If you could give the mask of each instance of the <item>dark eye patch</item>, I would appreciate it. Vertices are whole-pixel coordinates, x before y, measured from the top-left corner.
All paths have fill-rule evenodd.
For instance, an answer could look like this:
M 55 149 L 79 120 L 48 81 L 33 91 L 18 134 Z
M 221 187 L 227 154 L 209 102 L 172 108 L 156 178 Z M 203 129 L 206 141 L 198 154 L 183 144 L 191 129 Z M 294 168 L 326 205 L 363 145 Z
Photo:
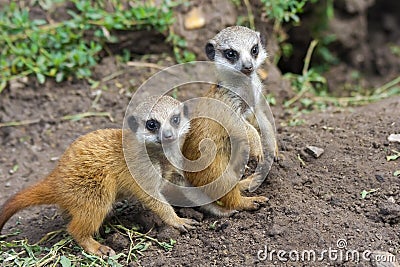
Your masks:
M 227 49 L 223 51 L 223 53 L 226 59 L 227 58 L 230 62 L 234 62 L 237 61 L 237 60 L 239 56 L 238 52 L 232 49 Z
M 180 121 L 180 115 L 176 115 L 172 116 L 172 117 L 170 121 L 172 125 L 177 125 L 175 126 L 179 125 Z
M 130 116 L 127 121 L 128 125 L 131 130 L 131 131 L 135 133 L 137 130 L 139 124 L 138 123 L 135 117 L 134 116 Z
M 257 44 L 253 46 L 251 50 L 251 54 L 253 57 L 257 57 L 259 52 L 259 48 L 258 44 Z
M 146 121 L 146 129 L 150 131 L 151 132 L 153 132 L 159 129 L 160 128 L 160 124 L 157 120 L 153 119 L 151 119 Z

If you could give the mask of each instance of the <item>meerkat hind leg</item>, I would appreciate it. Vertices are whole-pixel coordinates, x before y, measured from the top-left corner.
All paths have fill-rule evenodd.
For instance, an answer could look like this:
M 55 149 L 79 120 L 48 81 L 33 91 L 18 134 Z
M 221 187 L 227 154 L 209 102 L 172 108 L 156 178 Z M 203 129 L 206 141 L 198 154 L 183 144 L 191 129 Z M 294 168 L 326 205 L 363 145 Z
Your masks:
M 142 203 L 146 203 L 146 206 L 156 214 L 167 224 L 181 231 L 182 232 L 186 232 L 195 228 L 195 226 L 200 224 L 195 220 L 186 218 L 182 218 L 177 215 L 171 205 L 167 203 L 167 202 L 161 194 L 158 194 L 158 199 L 152 197 L 148 195 L 145 196 L 146 200 L 143 200 Z
M 249 176 L 242 180 L 238 183 L 239 190 L 242 192 L 248 189 L 249 189 L 250 184 L 252 183 L 253 179 L 257 179 L 258 174 L 252 173 L 254 174 L 249 175 Z
M 194 227 L 200 223 L 195 220 L 187 218 L 182 218 L 177 215 L 174 210 L 170 205 L 159 202 L 156 207 L 154 207 L 153 211 L 160 216 L 161 219 L 167 224 L 177 229 L 181 232 L 187 232 L 188 230 L 192 230 L 196 228 Z
M 265 204 L 268 200 L 267 198 L 263 196 L 247 197 L 241 195 L 240 186 L 241 185 L 237 185 L 227 194 L 223 197 L 221 198 L 221 202 L 223 203 L 226 208 L 230 209 L 245 210 L 250 211 L 257 210 L 260 208 L 260 204 Z
M 99 209 L 88 213 L 83 212 L 79 215 L 80 214 L 72 214 L 72 218 L 68 226 L 68 232 L 71 234 L 78 244 L 82 246 L 84 250 L 90 253 L 101 257 L 106 256 L 111 256 L 115 255 L 115 251 L 109 247 L 101 244 L 95 240 L 94 241 L 93 235 L 97 232 L 101 225 L 108 212 L 108 209 Z M 89 218 L 87 217 L 92 216 Z
M 264 160 L 264 156 L 263 147 L 261 140 L 261 138 L 257 130 L 247 121 L 245 121 L 246 125 L 247 134 L 249 142 L 250 150 L 250 156 L 256 158 L 258 162 L 260 162 Z

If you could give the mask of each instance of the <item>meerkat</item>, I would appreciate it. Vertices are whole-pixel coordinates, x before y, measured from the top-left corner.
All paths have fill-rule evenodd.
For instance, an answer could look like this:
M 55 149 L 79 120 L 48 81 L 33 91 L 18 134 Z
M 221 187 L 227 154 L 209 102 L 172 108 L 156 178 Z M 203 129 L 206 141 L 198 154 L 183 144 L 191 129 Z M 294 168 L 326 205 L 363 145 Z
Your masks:
M 44 179 L 9 198 L 0 210 L 0 231 L 11 216 L 21 210 L 34 205 L 57 204 L 71 219 L 66 230 L 85 251 L 100 256 L 110 256 L 115 254 L 113 249 L 94 240 L 93 236 L 99 229 L 106 216 L 111 210 L 114 202 L 127 195 L 135 197 L 144 205 L 160 217 L 165 223 L 185 232 L 199 223 L 194 220 L 178 217 L 172 206 L 168 204 L 160 193 L 162 185 L 160 176 L 163 171 L 174 167 L 166 165 L 161 142 L 170 143 L 176 141 L 179 135 L 184 135 L 188 130 L 187 112 L 182 103 L 168 96 L 162 96 L 153 106 L 154 100 L 148 99 L 139 105 L 134 114 L 127 118 L 128 129 L 102 129 L 87 134 L 80 137 L 69 146 L 63 154 L 54 170 Z M 133 173 L 143 177 L 133 177 L 127 166 L 140 170 Z M 151 163 L 142 159 L 148 155 Z M 152 173 L 153 166 L 156 171 Z M 124 153 L 127 155 L 125 160 Z
M 213 162 L 206 168 L 200 171 L 184 171 L 185 178 L 194 186 L 201 187 L 215 181 L 224 174 L 224 180 L 213 185 L 211 191 L 214 196 L 219 196 L 223 192 L 228 192 L 218 200 L 226 210 L 257 210 L 260 204 L 266 202 L 267 198 L 263 196 L 248 197 L 242 196 L 241 192 L 249 188 L 265 177 L 266 173 L 261 170 L 264 166 L 271 164 L 275 155 L 276 141 L 274 127 L 262 107 L 261 82 L 256 72 L 268 55 L 263 47 L 259 33 L 242 26 L 233 26 L 225 29 L 220 32 L 206 44 L 205 51 L 208 58 L 216 63 L 216 70 L 217 84 L 211 87 L 205 97 L 220 101 L 231 108 L 239 115 L 240 119 L 233 119 L 229 124 L 237 125 L 243 124 L 246 130 L 244 134 L 248 137 L 251 158 L 255 158 L 260 165 L 254 174 L 239 182 L 241 174 L 228 169 L 228 163 L 231 158 L 230 151 L 232 139 L 241 139 L 239 131 L 228 133 L 222 125 L 210 119 L 202 117 L 191 120 L 191 128 L 184 142 L 183 148 L 183 155 L 190 160 L 196 160 L 201 157 L 200 144 L 204 139 L 211 139 L 214 143 L 217 151 Z M 214 109 L 222 118 L 227 116 L 215 108 L 210 108 L 206 100 L 198 104 L 197 111 Z M 260 135 L 261 130 L 267 133 L 267 142 L 263 144 Z M 243 96 L 250 101 L 246 103 L 243 100 Z

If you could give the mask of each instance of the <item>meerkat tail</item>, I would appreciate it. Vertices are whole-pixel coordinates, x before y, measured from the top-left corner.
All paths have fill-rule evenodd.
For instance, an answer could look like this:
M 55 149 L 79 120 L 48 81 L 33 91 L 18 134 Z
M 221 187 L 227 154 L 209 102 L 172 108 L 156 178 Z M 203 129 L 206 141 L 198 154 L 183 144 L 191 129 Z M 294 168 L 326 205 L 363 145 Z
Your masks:
M 50 186 L 46 183 L 46 179 L 24 190 L 19 192 L 7 200 L 0 210 L 0 231 L 1 231 L 6 222 L 17 212 L 31 206 L 39 205 L 44 204 L 50 204 L 55 203 L 51 196 L 52 191 Z

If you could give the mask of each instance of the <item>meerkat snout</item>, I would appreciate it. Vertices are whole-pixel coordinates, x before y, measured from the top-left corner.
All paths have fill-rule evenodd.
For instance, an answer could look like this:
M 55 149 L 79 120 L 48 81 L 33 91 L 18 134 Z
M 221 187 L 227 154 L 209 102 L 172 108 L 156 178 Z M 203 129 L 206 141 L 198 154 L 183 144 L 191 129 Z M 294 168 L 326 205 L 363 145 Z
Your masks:
M 176 142 L 179 138 L 179 133 L 175 132 L 173 129 L 167 128 L 169 129 L 163 129 L 160 134 L 160 140 L 163 145 L 170 144 Z
M 162 132 L 162 138 L 163 142 L 165 140 L 174 140 L 175 138 L 173 134 L 172 130 L 169 129 Z
M 243 62 L 243 65 L 241 69 L 241 72 L 247 75 L 251 74 L 253 71 L 253 65 L 251 61 L 246 61 L 248 62 Z

